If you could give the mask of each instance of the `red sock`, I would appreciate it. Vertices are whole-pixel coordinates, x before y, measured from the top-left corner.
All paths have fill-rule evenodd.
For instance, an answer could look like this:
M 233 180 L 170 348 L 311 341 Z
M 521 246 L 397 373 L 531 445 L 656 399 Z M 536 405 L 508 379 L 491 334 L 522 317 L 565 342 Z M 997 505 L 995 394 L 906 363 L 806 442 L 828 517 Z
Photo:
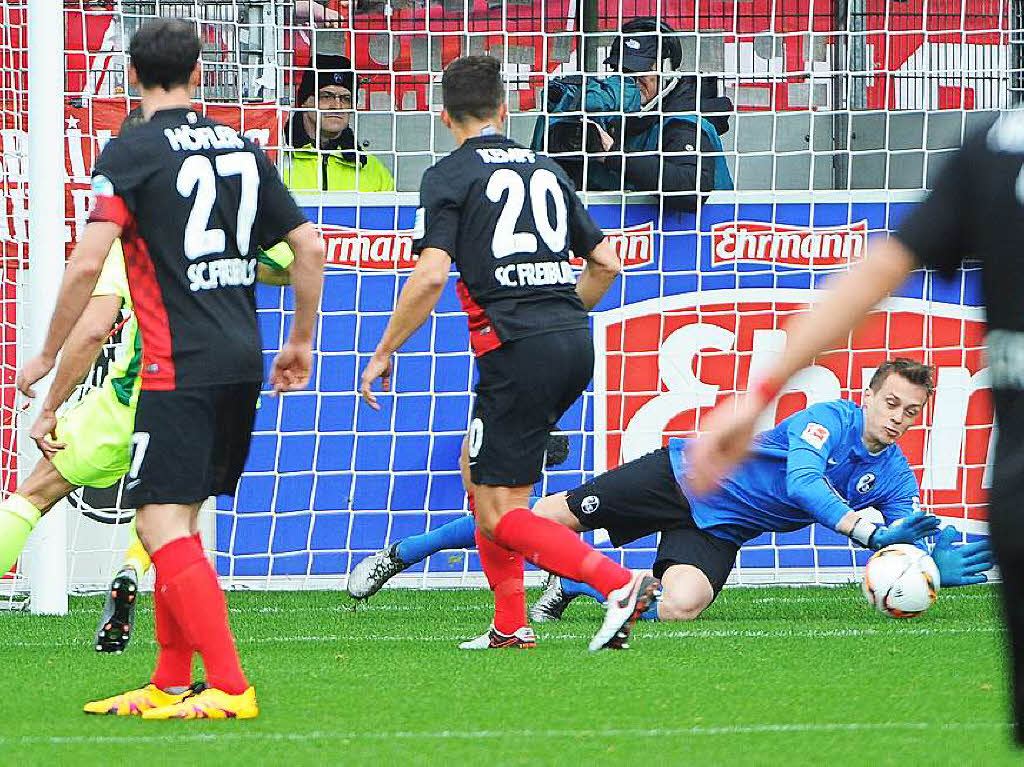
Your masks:
M 527 625 L 524 580 L 524 565 L 522 555 L 506 550 L 486 537 L 478 526 L 475 537 L 482 566 L 494 596 L 494 628 L 503 634 L 508 635 Z
M 555 522 L 538 516 L 523 507 L 506 512 L 495 529 L 494 542 L 507 549 L 521 553 L 527 560 L 543 569 L 565 578 L 589 584 L 606 596 L 612 591 L 626 584 L 631 578 L 630 571 L 616 563 L 581 540 L 575 532 Z
M 248 684 L 241 669 L 229 623 L 224 595 L 218 584 L 215 572 L 205 557 L 197 535 L 174 540 L 153 554 L 153 559 L 158 571 L 165 580 L 162 592 L 171 611 L 188 642 L 202 656 L 209 686 L 219 689 L 230 694 L 239 694 L 247 690 Z
M 154 597 L 155 633 L 158 644 L 157 664 L 151 682 L 156 686 L 165 690 L 176 687 L 188 687 L 191 683 L 191 674 L 193 650 L 169 608 L 166 597 L 162 592 L 167 578 L 162 577 L 163 569 L 157 569 Z

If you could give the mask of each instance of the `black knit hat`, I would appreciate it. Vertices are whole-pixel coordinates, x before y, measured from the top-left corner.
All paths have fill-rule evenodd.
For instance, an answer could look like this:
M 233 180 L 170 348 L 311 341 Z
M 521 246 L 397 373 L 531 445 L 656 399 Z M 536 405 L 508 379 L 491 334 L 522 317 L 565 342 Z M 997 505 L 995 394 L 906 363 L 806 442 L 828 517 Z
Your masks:
M 315 69 L 309 68 L 304 70 L 296 95 L 296 105 L 300 106 L 318 90 L 328 85 L 337 85 L 347 88 L 355 99 L 357 81 L 350 60 L 345 56 L 321 54 L 316 56 Z

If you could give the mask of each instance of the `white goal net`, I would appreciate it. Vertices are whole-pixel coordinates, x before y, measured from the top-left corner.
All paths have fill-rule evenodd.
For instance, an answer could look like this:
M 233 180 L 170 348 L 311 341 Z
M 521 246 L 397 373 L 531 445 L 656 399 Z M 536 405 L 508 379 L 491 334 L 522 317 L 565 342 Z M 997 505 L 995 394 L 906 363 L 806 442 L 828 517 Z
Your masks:
M 571 443 L 568 460 L 548 471 L 538 494 L 562 490 L 700 426 L 700 416 L 723 397 L 745 389 L 751 374 L 782 347 L 786 319 L 805 308 L 826 276 L 862 257 L 869 237 L 892 229 L 966 133 L 1015 103 L 1021 77 L 1021 4 L 1007 0 L 715 0 L 202 0 L 64 0 L 64 32 L 51 38 L 65 49 L 66 229 L 71 240 L 86 220 L 90 163 L 132 105 L 124 53 L 131 31 L 153 14 L 196 18 L 204 41 L 201 108 L 258 140 L 289 175 L 298 200 L 327 238 L 328 264 L 313 383 L 308 391 L 262 401 L 247 469 L 234 499 L 217 498 L 206 513 L 204 535 L 226 587 L 339 588 L 353 565 L 367 553 L 467 513 L 456 460 L 468 424 L 474 373 L 465 319 L 450 284 L 435 314 L 399 353 L 394 390 L 379 413 L 359 405 L 356 385 L 413 263 L 410 236 L 421 173 L 454 146 L 439 120 L 439 72 L 464 53 L 489 53 L 504 62 L 512 138 L 554 150 L 545 118 L 581 116 L 556 104 L 553 93 L 575 75 L 608 76 L 606 60 L 623 25 L 638 17 L 656 17 L 663 50 L 677 50 L 674 74 L 696 94 L 680 112 L 657 109 L 644 113 L 661 124 L 673 117 L 713 123 L 723 147 L 700 154 L 697 173 L 723 158 L 734 190 L 721 185 L 690 212 L 695 195 L 673 187 L 664 162 L 652 188 L 597 153 L 574 153 L 586 179 L 598 168 L 616 168 L 618 188 L 589 183 L 585 204 L 618 245 L 627 269 L 593 315 L 597 362 L 593 387 L 558 424 Z M 890 355 L 928 360 L 939 370 L 937 397 L 903 446 L 921 481 L 924 504 L 971 535 L 982 534 L 987 460 L 994 431 L 982 358 L 979 274 L 969 268 L 950 283 L 919 272 L 846 347 L 825 355 L 796 379 L 778 403 L 776 418 L 815 401 L 841 396 L 857 399 L 871 371 Z M 15 456 L 13 376 L 29 277 L 25 197 L 27 65 L 25 12 L 30 0 L 0 0 L 0 88 L 4 266 L 0 482 L 10 491 L 17 461 L 34 460 L 30 452 Z M 814 527 L 756 539 L 741 550 L 733 581 L 815 583 L 850 579 L 865 556 L 839 535 Z M 75 494 L 68 519 L 69 585 L 74 589 L 99 589 L 121 561 L 130 511 L 118 508 L 119 487 Z M 294 122 L 312 113 L 313 134 L 325 124 L 302 90 L 305 70 L 336 71 L 344 55 L 356 72 L 351 146 L 298 146 Z M 431 586 L 483 583 L 474 551 L 437 553 L 402 577 L 405 584 Z M 288 289 L 259 287 L 260 321 L 268 362 L 283 338 L 292 304 Z M 628 567 L 649 567 L 657 541 L 651 536 L 614 552 Z M 632 113 L 624 98 L 598 117 L 611 123 Z M 17 593 L 25 583 L 13 573 L 0 586 L 0 593 Z

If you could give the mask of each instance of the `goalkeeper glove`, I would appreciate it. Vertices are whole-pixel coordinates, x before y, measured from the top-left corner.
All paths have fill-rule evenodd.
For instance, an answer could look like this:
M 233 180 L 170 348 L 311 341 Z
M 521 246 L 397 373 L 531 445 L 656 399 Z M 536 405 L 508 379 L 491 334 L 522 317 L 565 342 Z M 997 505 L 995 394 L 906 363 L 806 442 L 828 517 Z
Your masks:
M 869 538 L 867 547 L 873 550 L 879 550 L 890 545 L 903 543 L 914 544 L 917 540 L 932 535 L 938 530 L 940 523 L 938 517 L 922 512 L 915 512 L 890 525 L 876 528 Z
M 567 436 L 563 434 L 550 433 L 547 439 L 545 457 L 545 467 L 550 468 L 557 466 L 563 463 L 567 460 L 569 453 L 569 441 Z
M 992 568 L 993 564 L 991 553 L 987 541 L 979 541 L 955 547 L 952 542 L 961 534 L 951 525 L 942 529 L 931 552 L 940 575 L 941 587 L 949 587 L 983 583 L 987 581 L 986 571 Z

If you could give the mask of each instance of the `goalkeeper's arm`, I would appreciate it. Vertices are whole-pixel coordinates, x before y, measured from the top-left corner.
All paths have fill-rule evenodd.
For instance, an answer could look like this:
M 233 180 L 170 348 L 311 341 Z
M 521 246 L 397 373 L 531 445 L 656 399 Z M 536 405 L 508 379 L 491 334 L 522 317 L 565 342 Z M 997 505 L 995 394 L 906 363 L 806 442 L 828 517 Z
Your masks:
M 85 310 L 76 322 L 63 348 L 54 378 L 43 404 L 43 411 L 54 412 L 63 404 L 90 370 L 119 317 L 122 301 L 118 295 L 98 295 L 90 298 Z
M 936 517 L 918 512 L 905 517 L 899 526 L 878 526 L 850 507 L 829 482 L 825 475 L 826 463 L 835 440 L 835 435 L 842 433 L 844 425 L 823 406 L 815 406 L 790 420 L 788 429 L 789 443 L 787 452 L 786 487 L 790 500 L 795 506 L 808 512 L 816 521 L 850 538 L 866 548 L 876 550 L 895 543 L 912 543 L 936 531 L 940 522 Z

